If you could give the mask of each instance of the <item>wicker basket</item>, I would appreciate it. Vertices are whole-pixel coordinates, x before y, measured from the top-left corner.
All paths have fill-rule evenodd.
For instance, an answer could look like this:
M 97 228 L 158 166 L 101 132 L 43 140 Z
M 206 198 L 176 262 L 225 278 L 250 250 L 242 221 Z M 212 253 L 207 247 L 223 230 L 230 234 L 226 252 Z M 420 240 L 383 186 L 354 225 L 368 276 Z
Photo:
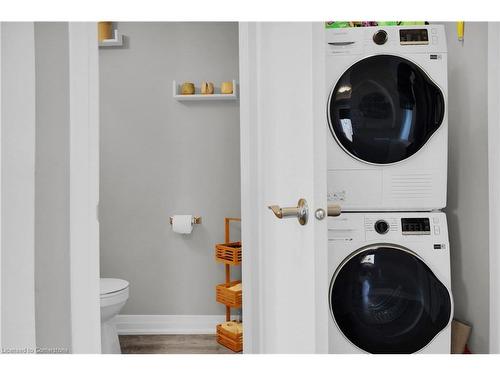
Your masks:
M 215 258 L 217 262 L 223 263 L 235 266 L 241 264 L 242 258 L 242 249 L 241 242 L 228 242 L 230 243 L 216 244 L 215 247 Z
M 242 290 L 234 291 L 228 288 L 242 282 L 240 281 L 233 281 L 228 284 L 224 283 L 225 284 L 220 284 L 216 286 L 216 301 L 230 307 L 237 308 L 241 307 L 242 303 Z
M 217 324 L 217 342 L 222 345 L 236 352 L 241 352 L 243 348 L 243 333 L 236 333 L 232 331 L 225 329 L 222 324 Z M 237 322 L 240 324 L 242 323 Z

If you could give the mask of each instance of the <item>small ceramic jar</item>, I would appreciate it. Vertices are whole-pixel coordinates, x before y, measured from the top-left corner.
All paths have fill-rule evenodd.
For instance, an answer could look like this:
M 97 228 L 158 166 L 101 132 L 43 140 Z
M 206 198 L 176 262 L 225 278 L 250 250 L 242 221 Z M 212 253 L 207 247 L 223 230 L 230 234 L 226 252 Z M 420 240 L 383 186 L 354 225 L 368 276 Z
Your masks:
M 226 82 L 222 82 L 221 87 L 221 93 L 224 94 L 232 94 L 233 92 L 233 83 L 230 81 Z
M 184 95 L 191 95 L 195 93 L 195 87 L 194 83 L 188 82 L 184 82 L 181 86 L 181 94 Z
M 202 82 L 201 89 L 201 93 L 204 94 L 214 94 L 214 84 L 211 82 Z

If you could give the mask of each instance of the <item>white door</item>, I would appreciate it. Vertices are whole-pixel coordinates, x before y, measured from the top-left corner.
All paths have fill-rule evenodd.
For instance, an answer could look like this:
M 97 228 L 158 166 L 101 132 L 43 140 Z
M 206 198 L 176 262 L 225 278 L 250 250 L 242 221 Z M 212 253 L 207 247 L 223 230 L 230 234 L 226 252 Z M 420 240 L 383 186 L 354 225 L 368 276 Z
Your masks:
M 241 138 L 243 247 L 244 321 L 244 353 L 316 353 L 327 352 L 328 299 L 327 250 L 327 219 L 319 220 L 314 216 L 317 209 L 327 210 L 326 191 L 326 147 L 327 133 L 324 80 L 323 23 L 259 23 L 240 23 Z M 267 206 L 296 207 L 299 199 L 307 201 L 309 215 L 307 223 L 301 226 L 296 216 L 278 219 Z

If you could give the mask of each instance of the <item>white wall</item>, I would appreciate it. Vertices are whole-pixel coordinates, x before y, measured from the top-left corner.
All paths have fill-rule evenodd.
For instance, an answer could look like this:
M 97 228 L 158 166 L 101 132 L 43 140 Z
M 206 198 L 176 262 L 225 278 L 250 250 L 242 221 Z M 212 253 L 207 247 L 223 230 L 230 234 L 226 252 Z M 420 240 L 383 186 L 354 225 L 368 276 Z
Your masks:
M 448 100 L 449 118 L 449 161 L 448 184 L 448 204 L 446 210 L 448 218 L 451 247 L 452 283 L 455 305 L 455 317 L 471 323 L 473 327 L 469 348 L 476 353 L 489 353 L 489 283 L 488 160 L 487 88 L 488 84 L 487 67 L 488 28 L 487 23 L 465 22 L 465 39 L 463 44 L 457 41 L 455 23 L 445 23 L 448 43 L 449 79 L 449 96 Z
M 101 177 L 100 205 L 101 245 L 101 276 L 130 280 L 130 297 L 123 314 L 207 315 L 222 314 L 225 308 L 215 302 L 215 284 L 224 282 L 224 267 L 214 261 L 214 244 L 224 240 L 224 216 L 240 216 L 239 119 L 239 102 L 178 102 L 172 98 L 172 81 L 192 81 L 198 84 L 204 79 L 217 83 L 238 78 L 238 25 L 234 23 L 119 23 L 118 28 L 126 37 L 126 49 L 100 49 Z M 173 233 L 169 224 L 169 216 L 175 214 L 200 214 L 204 223 L 195 227 L 192 235 L 186 236 Z M 240 231 L 234 230 L 235 237 L 239 239 Z
M 1 133 L 1 184 L 1 226 L 1 278 L 1 302 L 2 348 L 6 349 L 31 350 L 35 349 L 35 308 L 34 273 L 35 266 L 34 245 L 34 221 L 35 137 L 35 87 L 34 30 L 33 23 L 1 23 L 1 42 Z
M 68 23 L 35 23 L 36 100 L 35 225 L 36 344 L 40 348 L 56 348 L 67 349 L 71 348 L 69 242 L 69 64 Z

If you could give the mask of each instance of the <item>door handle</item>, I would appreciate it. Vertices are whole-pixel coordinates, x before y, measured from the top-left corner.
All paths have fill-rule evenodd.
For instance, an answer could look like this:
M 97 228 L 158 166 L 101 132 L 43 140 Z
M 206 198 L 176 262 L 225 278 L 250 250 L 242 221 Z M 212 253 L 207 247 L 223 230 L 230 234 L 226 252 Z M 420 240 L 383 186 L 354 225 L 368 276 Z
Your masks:
M 296 217 L 301 225 L 306 225 L 308 221 L 309 211 L 306 199 L 299 199 L 297 207 L 284 207 L 282 208 L 278 205 L 272 205 L 267 207 L 272 210 L 276 217 L 280 219 L 294 217 Z

